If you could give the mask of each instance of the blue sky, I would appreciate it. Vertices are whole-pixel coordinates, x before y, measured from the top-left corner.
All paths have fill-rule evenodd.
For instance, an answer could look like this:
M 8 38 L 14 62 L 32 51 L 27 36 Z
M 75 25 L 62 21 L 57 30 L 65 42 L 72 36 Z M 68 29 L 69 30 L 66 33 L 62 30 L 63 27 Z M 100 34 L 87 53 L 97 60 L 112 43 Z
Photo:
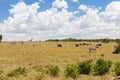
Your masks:
M 3 40 L 27 40 L 31 38 L 35 40 L 39 40 L 54 39 L 59 39 L 71 37 L 74 38 L 120 38 L 120 28 L 120 0 L 0 0 L 0 34 L 4 35 Z
M 70 0 L 65 0 L 67 1 L 69 6 L 71 7 L 67 9 L 70 11 L 74 11 L 79 8 L 77 7 L 81 4 L 83 4 L 91 6 L 100 7 L 104 10 L 104 9 L 107 5 L 108 4 L 113 1 L 120 1 L 118 0 L 79 0 L 79 2 L 78 3 L 74 3 Z M 21 0 L 0 0 L 0 22 L 4 22 L 2 21 L 8 18 L 9 15 L 10 17 L 9 10 L 10 8 L 11 10 L 11 4 L 15 4 L 19 2 Z M 55 0 L 45 0 L 45 3 L 41 3 L 40 7 L 41 6 L 42 7 L 38 10 L 40 11 L 43 11 L 50 8 L 52 6 L 52 2 Z M 29 5 L 35 2 L 39 2 L 39 0 L 24 0 L 25 3 Z

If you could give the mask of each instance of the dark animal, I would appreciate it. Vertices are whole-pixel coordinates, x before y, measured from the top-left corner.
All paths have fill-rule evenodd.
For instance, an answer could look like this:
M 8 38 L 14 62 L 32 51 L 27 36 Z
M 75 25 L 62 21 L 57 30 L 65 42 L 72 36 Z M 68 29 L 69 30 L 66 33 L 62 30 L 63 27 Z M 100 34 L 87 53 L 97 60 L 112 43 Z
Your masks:
M 24 44 L 24 42 L 21 42 L 21 44 Z
M 96 45 L 95 48 L 100 48 L 100 47 Z
M 102 46 L 102 44 L 96 44 L 96 46 Z
M 35 47 L 35 45 L 31 45 L 34 47 Z
M 80 46 L 84 45 L 87 46 L 92 44 L 86 43 L 81 43 L 79 44 Z
M 62 47 L 62 45 L 60 44 L 58 44 L 57 47 Z
M 78 47 L 79 45 L 80 44 L 75 44 L 75 47 Z

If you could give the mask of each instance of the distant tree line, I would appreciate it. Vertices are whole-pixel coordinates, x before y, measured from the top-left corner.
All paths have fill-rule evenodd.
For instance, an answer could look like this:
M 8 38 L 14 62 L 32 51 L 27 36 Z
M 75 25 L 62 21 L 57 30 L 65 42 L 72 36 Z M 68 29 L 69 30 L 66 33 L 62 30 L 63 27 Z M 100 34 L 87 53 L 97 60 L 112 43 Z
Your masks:
M 120 39 L 113 39 L 105 38 L 101 39 L 103 38 L 99 39 L 82 39 L 70 38 L 66 38 L 64 39 L 49 39 L 45 41 L 48 42 L 60 42 L 58 41 L 65 42 L 101 42 L 105 43 L 114 42 L 120 43 Z
M 1 42 L 3 37 L 2 36 L 1 34 L 0 36 L 0 42 Z

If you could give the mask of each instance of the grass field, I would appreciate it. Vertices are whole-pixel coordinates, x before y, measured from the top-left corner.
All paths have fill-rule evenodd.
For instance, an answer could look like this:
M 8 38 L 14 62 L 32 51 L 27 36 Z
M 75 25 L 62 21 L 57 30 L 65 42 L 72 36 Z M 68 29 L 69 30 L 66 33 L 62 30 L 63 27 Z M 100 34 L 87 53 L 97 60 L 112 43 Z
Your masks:
M 120 60 L 120 55 L 112 54 L 112 53 L 114 50 L 114 42 L 106 43 L 102 43 L 102 47 L 101 47 L 95 52 L 89 52 L 88 49 L 91 46 L 93 46 L 97 43 L 93 42 L 91 44 L 93 45 L 85 46 L 81 46 L 77 47 L 73 46 L 77 43 L 81 43 L 79 42 L 24 42 L 24 44 L 21 44 L 21 42 L 16 42 L 16 44 L 10 44 L 10 42 L 1 42 L 0 45 L 0 80 L 73 80 L 70 78 L 66 78 L 64 75 L 64 71 L 67 65 L 70 64 L 75 64 L 82 61 L 92 59 L 94 64 L 98 58 L 103 57 L 100 55 L 104 54 L 104 56 L 103 58 L 107 60 L 111 60 L 113 63 L 110 73 L 109 73 L 102 77 L 98 76 L 93 76 L 92 74 L 88 75 L 81 75 L 76 79 L 79 80 L 110 80 L 115 76 L 114 69 L 114 67 L 113 69 L 115 63 Z M 45 69 L 46 66 L 50 66 L 51 65 L 58 66 L 60 69 L 59 76 L 57 77 L 52 77 L 46 74 L 41 75 L 40 72 L 41 71 L 36 71 L 35 68 L 36 66 L 40 66 Z M 19 67 L 25 67 L 27 70 L 26 74 L 18 77 L 9 77 L 8 78 L 7 73 L 14 69 L 18 68 Z M 60 43 L 64 46 L 63 47 L 59 47 L 55 46 L 59 43 Z M 35 45 L 35 47 L 32 46 Z

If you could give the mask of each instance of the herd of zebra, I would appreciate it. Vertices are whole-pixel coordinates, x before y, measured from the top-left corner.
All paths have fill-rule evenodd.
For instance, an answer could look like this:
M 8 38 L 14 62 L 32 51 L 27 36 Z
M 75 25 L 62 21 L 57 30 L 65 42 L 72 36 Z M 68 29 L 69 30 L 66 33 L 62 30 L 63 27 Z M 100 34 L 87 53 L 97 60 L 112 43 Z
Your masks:
M 96 51 L 98 47 L 99 48 L 103 45 L 100 43 L 96 44 L 95 46 L 91 47 L 88 48 L 89 52 Z M 83 46 L 88 46 L 93 44 L 85 43 L 80 43 L 78 44 L 73 45 L 76 47 Z M 62 44 L 58 44 L 57 47 L 63 47 Z

